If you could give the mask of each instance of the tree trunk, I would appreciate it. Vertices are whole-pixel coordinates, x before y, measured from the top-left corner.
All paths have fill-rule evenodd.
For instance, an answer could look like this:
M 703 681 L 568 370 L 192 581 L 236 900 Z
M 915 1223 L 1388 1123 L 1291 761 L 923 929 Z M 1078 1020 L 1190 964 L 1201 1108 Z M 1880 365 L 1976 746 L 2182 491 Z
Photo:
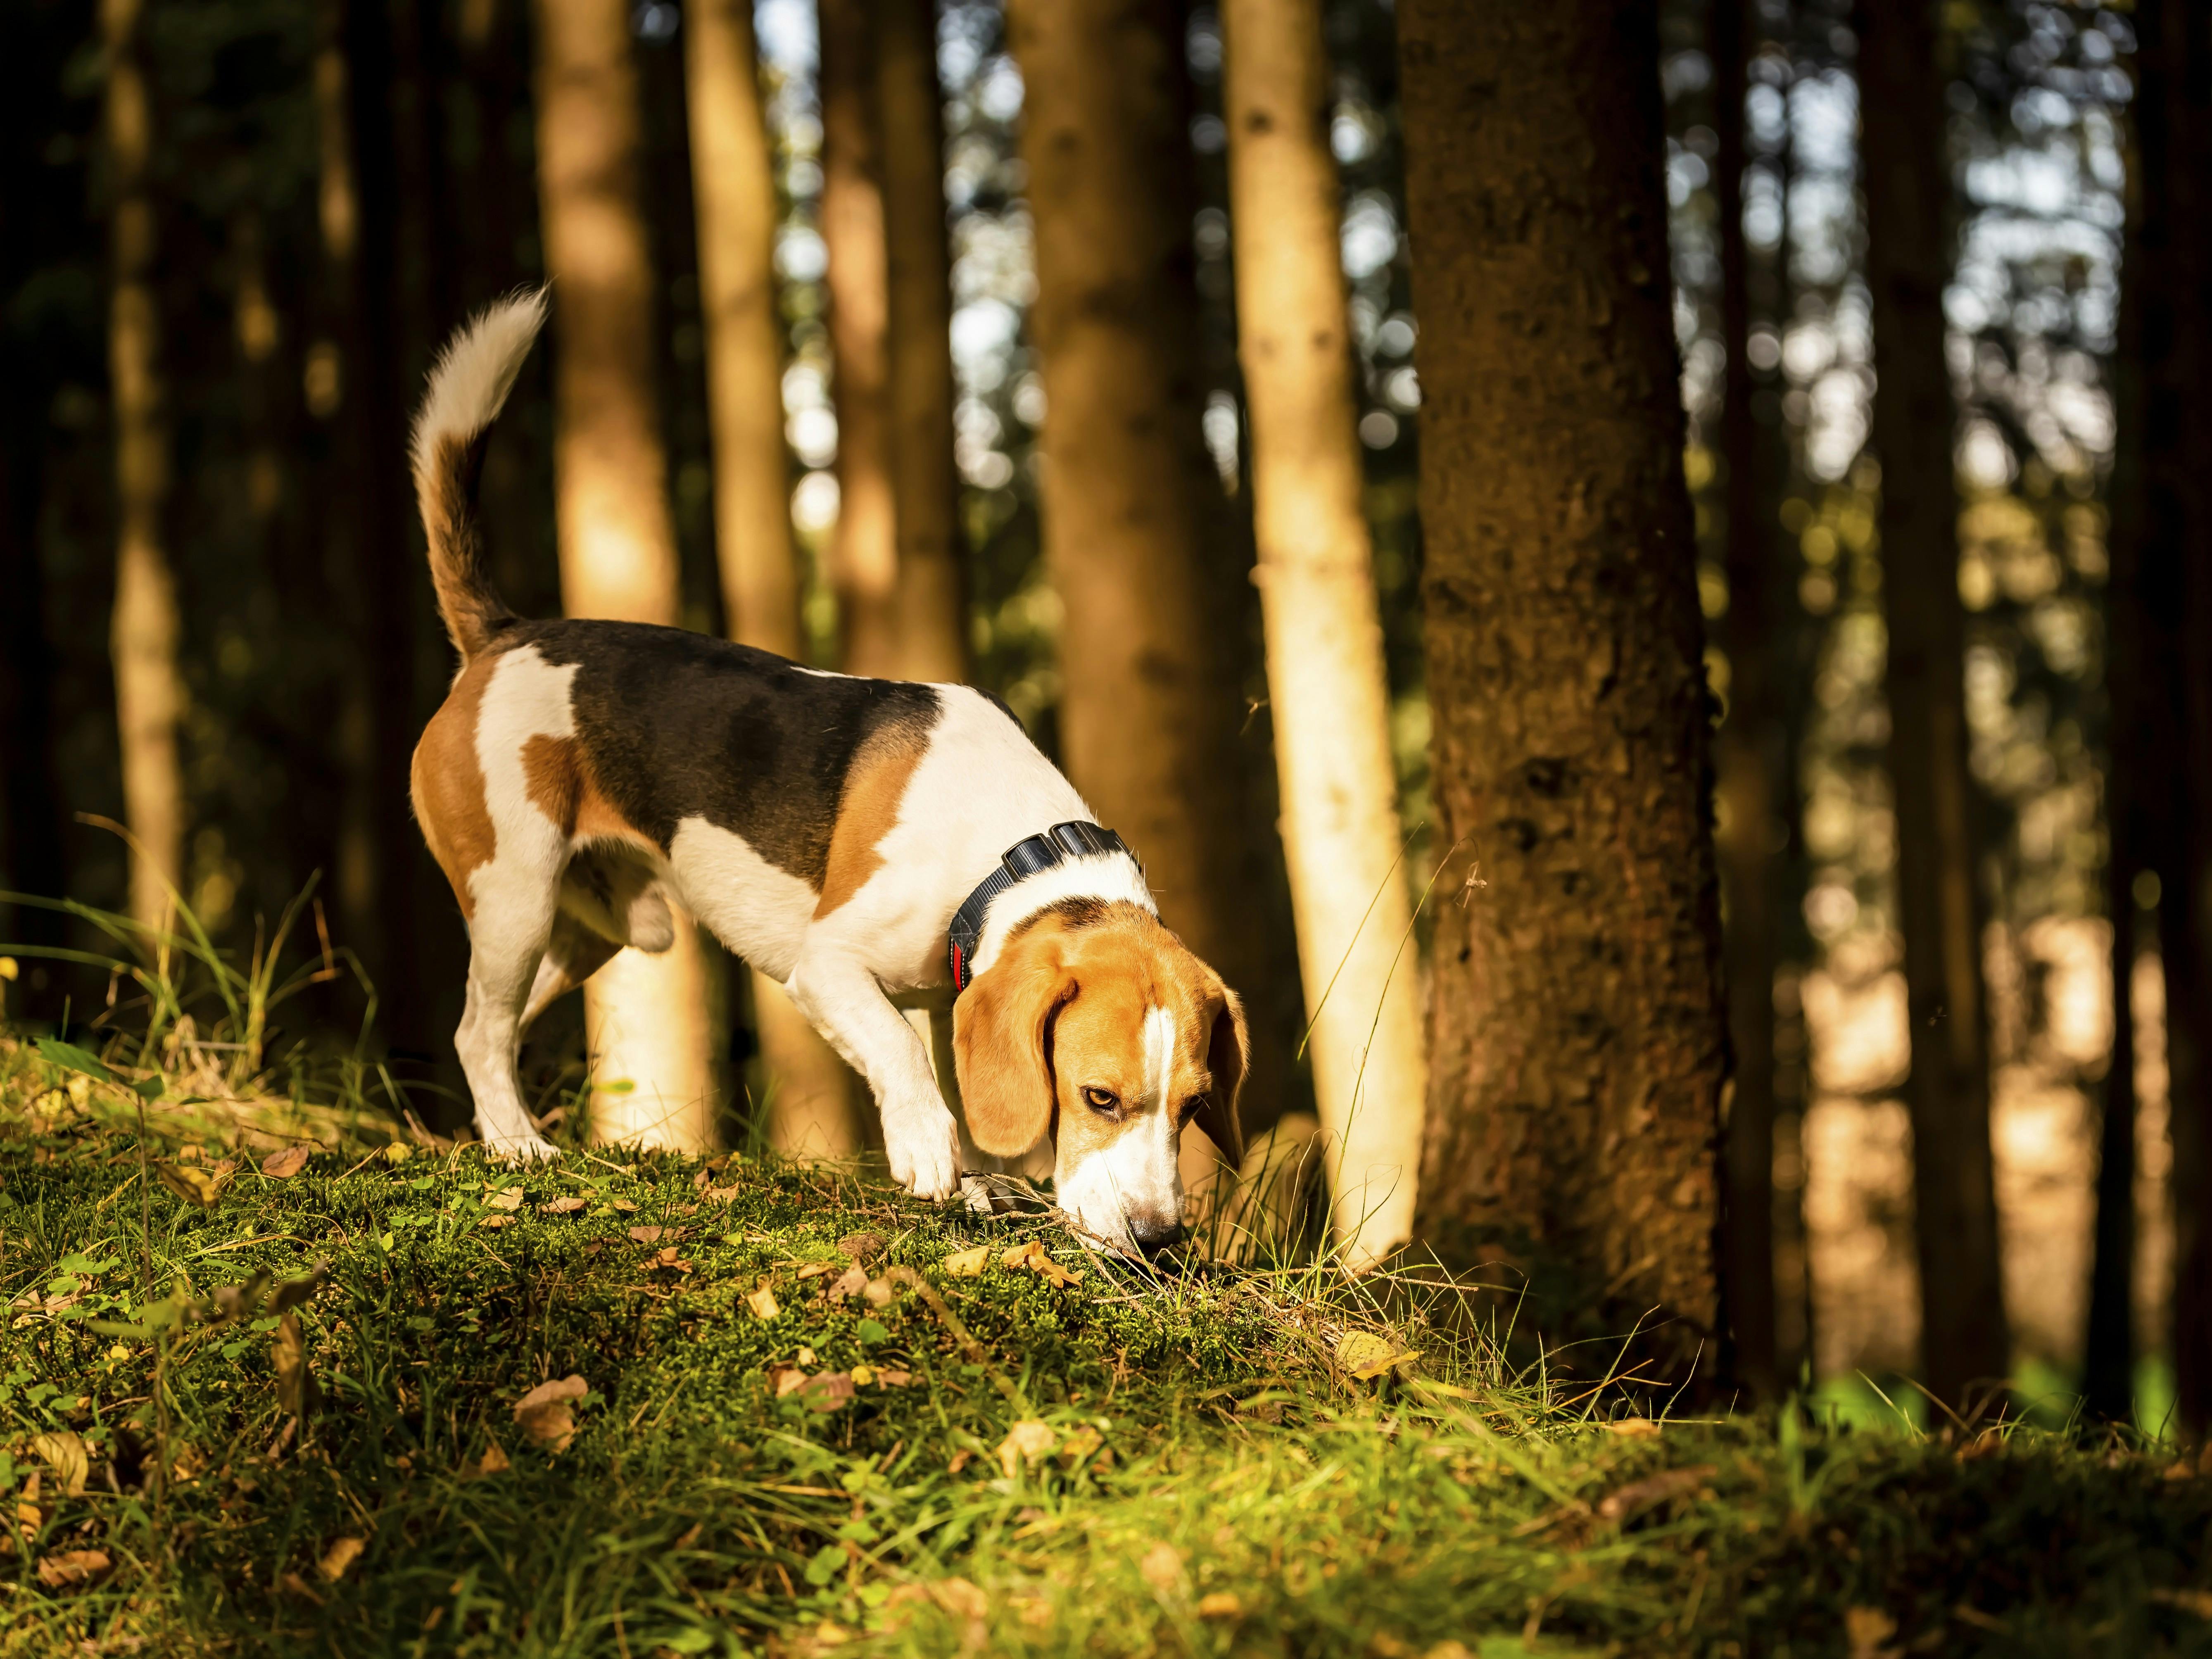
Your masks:
M 844 667 L 853 674 L 896 675 L 900 658 L 896 511 L 890 457 L 888 274 L 882 149 L 874 104 L 876 48 L 869 0 L 822 0 L 819 15 L 823 180 L 820 225 L 827 249 L 834 399 L 838 425 L 839 514 L 830 548 L 830 579 L 837 597 Z
M 1221 14 L 1241 359 L 1249 411 L 1254 508 L 1282 817 L 1335 1240 L 1353 1262 L 1368 1263 L 1410 1238 L 1427 1080 L 1389 732 L 1389 703 L 1356 422 L 1340 240 L 1340 189 L 1326 137 L 1334 95 L 1318 0 L 1227 0 Z
M 148 176 L 152 143 L 150 96 L 143 59 L 141 0 L 101 0 L 100 19 L 108 69 L 104 121 L 112 176 L 110 354 L 118 528 L 117 586 L 111 634 L 126 817 L 134 839 L 130 890 L 131 914 L 145 927 L 160 927 L 171 913 L 171 893 L 181 887 L 185 808 L 177 736 L 185 698 L 176 661 L 179 628 L 178 599 L 164 537 L 163 514 L 170 482 L 170 441 L 161 376 L 155 279 L 156 222 Z
M 1620 1333 L 1656 1310 L 1660 1352 L 1680 1364 L 1710 1341 L 1717 1316 L 1716 1154 L 1725 1036 L 1715 867 L 1706 813 L 1708 719 L 1670 299 L 1654 9 L 1598 1 L 1466 10 L 1441 0 L 1405 0 L 1399 27 L 1416 309 L 1421 317 L 1423 585 L 1436 793 L 1443 840 L 1468 874 L 1439 909 L 1431 977 L 1431 1083 L 1419 1231 L 1451 1262 L 1516 1260 L 1531 1273 L 1539 1327 Z
M 1912 1055 L 1907 1096 L 1915 1142 L 1916 1216 L 1923 1314 L 1922 1366 L 1929 1389 L 1955 1409 L 2004 1376 L 2008 1364 L 1990 1135 L 1989 1071 L 1981 951 L 1983 910 L 1964 699 L 1964 618 L 1958 587 L 1954 407 L 1941 299 L 1952 267 L 1943 74 L 1936 57 L 1932 9 L 1919 0 L 1863 0 L 1859 15 L 1863 168 L 1877 391 L 1869 445 L 1882 468 L 1880 522 L 1887 642 L 1888 765 L 1896 805 L 1899 898 Z
M 712 447 L 716 550 L 731 637 L 794 659 L 802 658 L 799 574 L 788 503 L 789 463 L 781 417 L 782 343 L 772 270 L 778 201 L 759 91 L 750 0 L 699 0 L 686 15 L 684 36 Z M 754 1109 L 765 1114 L 769 1145 L 790 1155 L 846 1158 L 863 1146 L 854 1076 L 770 977 L 751 974 L 752 1000 L 763 1075 Z
M 1725 900 L 1724 954 L 1735 1079 L 1727 1128 L 1724 1270 L 1734 1376 L 1757 1400 L 1774 1399 L 1778 1389 L 1774 1276 L 1774 983 L 1779 919 L 1780 805 L 1788 769 L 1777 683 L 1778 626 L 1771 520 L 1763 514 L 1760 472 L 1765 441 L 1752 412 L 1754 377 L 1747 354 L 1753 309 L 1744 222 L 1747 70 L 1751 49 L 1745 0 L 1715 0 L 1712 17 L 1722 330 L 1727 355 L 1718 441 L 1723 477 L 1723 558 L 1729 605 L 1718 633 L 1729 665 L 1727 712 L 1715 739 L 1717 833 Z
M 1028 88 L 1023 145 L 1034 218 L 1039 296 L 1031 318 L 1047 395 L 1042 503 L 1046 562 L 1066 611 L 1060 635 L 1061 753 L 1075 786 L 1141 855 L 1167 924 L 1243 995 L 1253 1014 L 1255 1054 L 1245 1091 L 1247 1128 L 1266 1127 L 1280 1113 L 1290 1046 L 1273 1035 L 1285 963 L 1268 948 L 1276 912 L 1238 738 L 1249 714 L 1241 695 L 1243 634 L 1217 475 L 1201 440 L 1188 81 L 1182 64 L 1182 9 L 1170 0 L 1016 0 L 1007 8 L 1011 46 Z
M 537 0 L 537 91 L 541 210 L 548 270 L 556 293 L 556 520 L 567 614 L 675 625 L 679 613 L 678 572 L 653 371 L 652 326 L 655 299 L 639 181 L 639 112 L 627 8 L 621 0 Z M 586 984 L 586 1039 L 594 1074 L 593 1132 L 599 1139 L 696 1150 L 714 1144 L 717 1131 L 708 962 L 696 928 L 684 918 L 671 950 L 655 957 L 626 948 Z
M 895 511 L 897 677 L 924 681 L 959 682 L 969 677 L 970 654 L 964 548 L 952 448 L 955 392 L 949 341 L 951 299 L 943 149 L 944 127 L 936 56 L 936 7 L 933 0 L 876 0 L 874 43 L 888 291 L 888 447 Z

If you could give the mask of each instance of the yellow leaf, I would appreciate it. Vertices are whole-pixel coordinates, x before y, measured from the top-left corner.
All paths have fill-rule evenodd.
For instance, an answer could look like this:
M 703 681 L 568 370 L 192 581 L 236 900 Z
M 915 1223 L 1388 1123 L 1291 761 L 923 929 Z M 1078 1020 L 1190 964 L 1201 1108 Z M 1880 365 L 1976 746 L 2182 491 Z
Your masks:
M 289 1179 L 298 1175 L 306 1165 L 311 1155 L 311 1148 L 303 1145 L 295 1145 L 276 1152 L 263 1161 L 259 1167 L 264 1176 L 274 1179 Z
M 521 1188 L 511 1188 L 489 1195 L 485 1201 L 486 1207 L 492 1210 L 511 1212 L 519 1209 L 524 1202 L 525 1194 Z
M 1211 1620 L 1237 1620 L 1243 1616 L 1243 1609 L 1241 1597 L 1231 1592 L 1211 1592 L 1200 1599 L 1195 1610 L 1200 1618 Z
M 1001 1265 L 1011 1269 L 1027 1269 L 1053 1283 L 1064 1286 L 1072 1286 L 1080 1282 L 1083 1274 L 1065 1268 L 1050 1256 L 1040 1242 L 1033 1239 L 1001 1253 Z
M 35 1434 L 31 1442 L 32 1451 L 52 1471 L 65 1496 L 80 1496 L 85 1489 L 89 1467 L 89 1455 L 86 1443 L 77 1434 L 64 1431 Z
M 1004 1474 L 1010 1478 L 1016 1474 L 1025 1460 L 1040 1459 L 1051 1451 L 1058 1438 L 1050 1425 L 1038 1419 L 1024 1419 L 1013 1424 L 1006 1437 L 996 1449 L 995 1455 Z
M 877 1382 L 877 1374 L 873 1368 L 865 1364 L 852 1366 L 850 1373 L 851 1379 L 856 1387 L 870 1386 Z
M 586 1207 L 586 1200 L 581 1197 L 571 1195 L 552 1200 L 538 1206 L 543 1213 L 562 1214 L 573 1213 Z
M 38 1501 L 40 1494 L 41 1474 L 34 1470 L 28 1477 L 15 1504 L 15 1516 L 19 1531 L 26 1540 L 35 1538 L 44 1522 L 46 1513 Z
M 575 1429 L 571 1404 L 588 1391 L 588 1385 L 580 1375 L 571 1375 L 565 1378 L 540 1384 L 518 1401 L 514 1408 L 515 1420 L 532 1442 L 556 1453 L 565 1449 L 574 1438 Z
M 276 1334 L 273 1352 L 280 1408 L 298 1418 L 315 1409 L 320 1393 L 308 1368 L 297 1313 L 289 1311 L 281 1316 Z
M 164 1186 L 181 1199 L 202 1208 L 211 1207 L 219 1199 L 222 1184 L 221 1179 L 198 1168 L 160 1161 L 154 1165 L 156 1176 Z
M 498 1230 L 513 1225 L 517 1218 L 507 1214 L 494 1213 L 480 1217 L 477 1224 L 481 1230 Z
M 745 1297 L 746 1304 L 757 1317 L 764 1322 L 774 1321 L 781 1312 L 780 1305 L 769 1282 L 764 1279 L 758 1288 Z
M 1358 1380 L 1371 1380 L 1401 1364 L 1407 1364 L 1419 1358 L 1418 1351 L 1402 1350 L 1384 1337 L 1365 1331 L 1351 1331 L 1340 1337 L 1334 1346 L 1334 1356 L 1338 1365 Z
M 977 1247 L 971 1249 L 950 1254 L 943 1260 L 945 1272 L 954 1276 L 969 1277 L 979 1276 L 983 1273 L 990 1254 L 988 1247 Z
M 365 1540 L 359 1537 L 345 1536 L 336 1539 L 318 1562 L 318 1569 L 325 1582 L 335 1583 L 343 1577 L 365 1548 Z
M 505 1472 L 512 1466 L 510 1461 L 496 1440 L 489 1443 L 480 1458 L 463 1468 L 464 1478 L 481 1478 Z
M 387 1144 L 383 1150 L 383 1157 L 390 1164 L 395 1165 L 405 1163 L 412 1154 L 412 1148 L 407 1142 L 394 1140 Z
M 1660 1425 L 1647 1418 L 1631 1417 L 1606 1422 L 1601 1425 L 1607 1431 L 1622 1437 L 1638 1438 L 1656 1437 L 1660 1433 Z
M 108 1571 L 112 1562 L 105 1551 L 93 1549 L 66 1552 L 40 1558 L 37 1565 L 38 1578 L 49 1589 L 60 1589 L 75 1588 L 89 1583 Z

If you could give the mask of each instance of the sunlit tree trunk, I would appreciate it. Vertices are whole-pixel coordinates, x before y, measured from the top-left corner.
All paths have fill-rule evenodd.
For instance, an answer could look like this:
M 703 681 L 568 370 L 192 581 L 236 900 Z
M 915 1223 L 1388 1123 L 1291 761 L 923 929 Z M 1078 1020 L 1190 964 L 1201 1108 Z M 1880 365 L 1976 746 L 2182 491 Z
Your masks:
M 900 658 L 896 533 L 889 432 L 889 302 L 882 147 L 875 103 L 875 42 L 870 0 L 823 0 L 819 13 L 823 182 L 820 226 L 827 249 L 834 403 L 837 418 L 840 510 L 830 547 L 830 574 L 838 602 L 843 667 L 858 674 L 896 675 Z
M 1923 1370 L 1929 1388 L 1954 1409 L 2005 1376 L 2008 1362 L 1990 1137 L 1989 1064 L 1980 940 L 1984 917 L 1965 706 L 1963 609 L 1958 589 L 1957 501 L 1953 458 L 1955 419 L 1941 300 L 1952 268 L 1944 75 L 1936 54 L 1933 9 L 1917 0 L 1863 0 L 1858 14 L 1867 268 L 1877 384 L 1869 441 L 1881 466 L 1881 526 L 1891 733 L 1888 760 L 1897 816 L 1898 887 L 1912 1054 L 1907 1092 L 1913 1127 Z
M 1715 866 L 1706 816 L 1708 720 L 1670 301 L 1655 9 L 1597 0 L 1468 9 L 1442 0 L 1405 0 L 1398 21 L 1420 367 L 1425 627 L 1441 843 L 1454 851 L 1432 952 L 1431 1097 L 1419 1231 L 1450 1261 L 1518 1260 L 1536 1276 L 1539 1328 L 1618 1333 L 1656 1312 L 1659 1353 L 1681 1364 L 1710 1342 L 1717 1315 L 1715 1152 L 1725 1046 Z
M 963 541 L 952 452 L 954 389 L 949 339 L 951 302 L 943 155 L 944 128 L 936 57 L 936 8 L 932 0 L 876 0 L 874 36 L 888 288 L 888 373 L 889 450 L 896 523 L 897 675 L 919 681 L 960 681 L 968 678 L 970 656 Z
M 636 82 L 623 0 L 538 0 L 536 7 L 538 131 L 543 232 L 556 298 L 556 515 L 564 606 L 568 615 L 674 625 L 679 614 L 678 571 L 653 383 L 651 331 L 655 299 L 641 207 Z M 586 985 L 586 1038 L 594 1073 L 593 1130 L 600 1138 L 691 1149 L 713 1144 L 717 1128 L 708 963 L 696 928 L 686 921 L 661 956 L 623 950 Z
M 176 662 L 179 625 L 177 593 L 163 535 L 163 513 L 170 481 L 170 445 L 161 368 L 156 282 L 156 220 L 148 176 L 152 143 L 150 100 L 140 40 L 141 0 L 101 0 L 100 20 L 108 68 L 104 121 L 111 174 L 109 349 L 117 472 L 118 570 L 111 635 L 126 817 L 136 843 L 131 863 L 131 914 L 148 927 L 161 926 L 182 875 L 185 803 L 177 741 L 185 696 Z
M 1291 1048 L 1273 1028 L 1288 963 L 1270 949 L 1274 915 L 1264 850 L 1247 811 L 1249 776 L 1238 738 L 1249 714 L 1240 694 L 1243 630 L 1218 478 L 1202 443 L 1187 77 L 1182 8 L 1161 0 L 1017 0 L 1007 8 L 1011 42 L 1027 88 L 1024 137 L 1040 291 L 1032 318 L 1047 398 L 1042 499 L 1046 563 L 1066 610 L 1060 637 L 1061 755 L 1084 797 L 1142 856 L 1166 922 L 1243 994 L 1255 1013 L 1246 1121 L 1262 1128 L 1280 1112 Z
M 684 19 L 686 71 L 714 471 L 717 560 L 732 638 L 793 659 L 802 658 L 799 574 L 788 505 L 789 460 L 784 439 L 781 387 L 782 350 L 772 264 L 777 210 L 773 167 L 760 98 L 750 0 L 697 0 Z M 763 1085 L 755 1108 L 766 1110 L 769 1143 L 787 1154 L 836 1158 L 856 1152 L 862 1145 L 854 1075 L 768 975 L 752 973 L 751 990 Z
M 1358 440 L 1340 241 L 1340 185 L 1326 136 L 1334 97 L 1318 0 L 1227 0 L 1221 11 L 1240 347 L 1250 421 L 1254 507 L 1282 816 L 1335 1238 L 1354 1262 L 1368 1262 L 1411 1237 L 1427 1080 L 1390 738 L 1389 696 Z

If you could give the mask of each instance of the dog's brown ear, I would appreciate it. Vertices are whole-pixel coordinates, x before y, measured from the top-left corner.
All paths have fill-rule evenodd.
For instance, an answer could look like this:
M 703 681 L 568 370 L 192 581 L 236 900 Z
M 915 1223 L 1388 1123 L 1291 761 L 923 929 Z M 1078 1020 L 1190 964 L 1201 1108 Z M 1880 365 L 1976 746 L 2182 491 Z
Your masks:
M 981 1152 L 1006 1158 L 1027 1152 L 1048 1133 L 1054 1101 L 1054 1087 L 1048 1052 L 1053 1019 L 1078 988 L 1066 963 L 1062 940 L 1057 929 L 1039 927 L 1011 939 L 990 967 L 975 980 L 954 1004 L 955 1063 L 969 1134 Z
M 1212 1081 L 1205 1103 L 1193 1120 L 1202 1128 L 1233 1169 L 1243 1162 L 1244 1148 L 1237 1101 L 1249 1066 L 1249 1045 L 1245 1017 L 1237 994 L 1217 980 L 1221 1003 L 1213 1020 L 1208 1044 L 1208 1066 Z

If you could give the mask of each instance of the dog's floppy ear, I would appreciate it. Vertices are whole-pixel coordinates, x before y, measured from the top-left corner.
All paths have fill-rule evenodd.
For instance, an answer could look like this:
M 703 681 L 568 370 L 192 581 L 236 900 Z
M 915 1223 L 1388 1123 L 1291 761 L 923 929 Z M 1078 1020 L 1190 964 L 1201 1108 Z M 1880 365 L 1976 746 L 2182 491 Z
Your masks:
M 1249 1066 L 1249 1046 L 1245 1018 L 1238 995 L 1217 979 L 1214 982 L 1222 1000 L 1212 1023 L 1208 1045 L 1207 1064 L 1212 1081 L 1205 1103 L 1194 1118 L 1233 1169 L 1243 1162 L 1244 1149 L 1237 1100 Z
M 1009 941 L 993 964 L 975 979 L 954 1004 L 955 1063 L 969 1134 L 981 1152 L 1009 1158 L 1027 1151 L 1045 1137 L 1051 1124 L 1055 1093 L 1048 1053 L 1053 1020 L 1078 988 L 1066 964 L 1060 931 L 1038 927 Z

